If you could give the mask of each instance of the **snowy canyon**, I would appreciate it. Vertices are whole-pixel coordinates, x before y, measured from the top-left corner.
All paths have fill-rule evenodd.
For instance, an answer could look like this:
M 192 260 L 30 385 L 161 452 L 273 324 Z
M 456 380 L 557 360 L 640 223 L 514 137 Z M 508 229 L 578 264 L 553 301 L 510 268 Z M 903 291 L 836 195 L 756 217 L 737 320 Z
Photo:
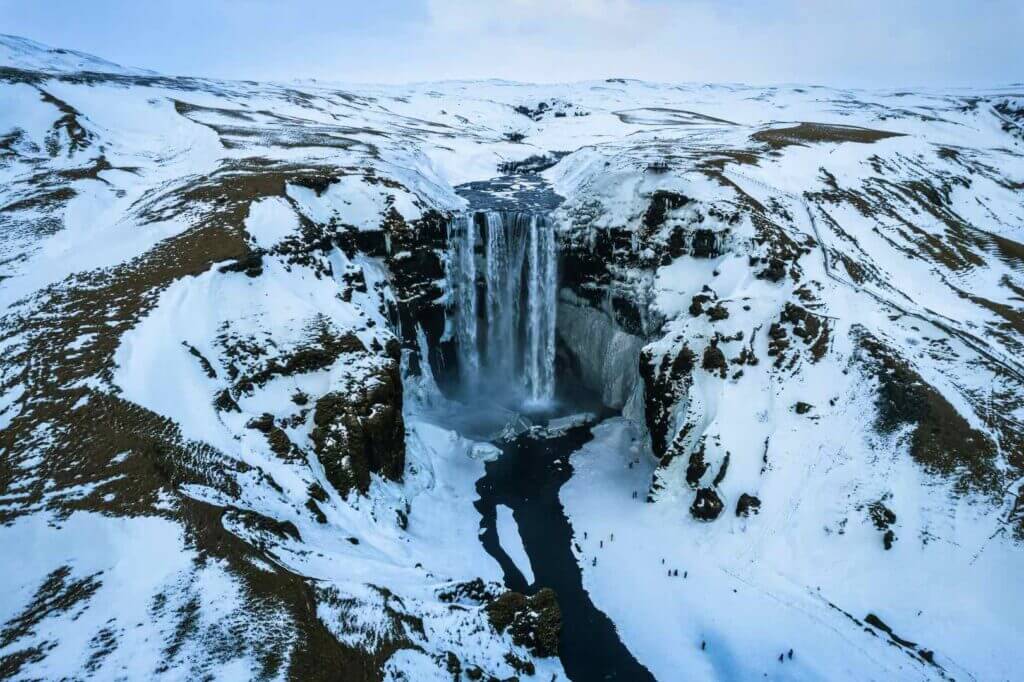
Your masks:
M 663 680 L 1018 680 L 1024 555 L 1024 89 L 886 91 L 652 83 L 623 79 L 556 85 L 485 81 L 376 86 L 313 82 L 259 83 L 167 76 L 0 35 L 0 544 L 0 679 Z

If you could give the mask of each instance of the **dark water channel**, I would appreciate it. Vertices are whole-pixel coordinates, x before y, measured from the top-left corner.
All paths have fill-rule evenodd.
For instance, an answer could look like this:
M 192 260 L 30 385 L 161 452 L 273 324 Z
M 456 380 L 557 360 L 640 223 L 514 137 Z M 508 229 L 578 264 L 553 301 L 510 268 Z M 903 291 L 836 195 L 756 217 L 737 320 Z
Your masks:
M 461 407 L 445 415 L 444 420 L 469 438 L 492 441 L 503 451 L 501 456 L 486 465 L 486 473 L 476 484 L 480 498 L 475 504 L 482 516 L 480 538 L 485 550 L 500 563 L 508 589 L 531 595 L 546 587 L 555 591 L 563 616 L 559 653 L 566 674 L 575 682 L 598 680 L 646 681 L 655 679 L 623 645 L 611 620 L 593 604 L 583 587 L 581 570 L 572 551 L 572 529 L 559 499 L 559 490 L 572 476 L 569 456 L 592 438 L 590 425 L 574 427 L 556 435 L 529 430 L 510 440 L 494 440 L 504 424 L 524 425 L 517 415 L 518 405 L 500 404 L 502 396 L 508 397 L 514 392 L 502 390 L 499 383 L 481 391 L 481 384 L 453 391 Z M 528 173 L 500 177 L 459 186 L 456 191 L 467 200 L 472 210 L 548 214 L 563 201 L 540 175 Z M 576 378 L 562 377 L 556 382 L 557 394 L 553 405 L 542 414 L 529 414 L 526 421 L 539 424 L 550 418 L 585 411 L 601 416 L 610 416 L 597 397 L 584 390 Z M 501 546 L 497 530 L 497 504 L 510 507 L 536 580 L 530 584 Z
M 573 476 L 568 457 L 591 439 L 590 426 L 571 428 L 563 435 L 545 438 L 524 434 L 508 444 L 498 444 L 503 450 L 502 456 L 486 465 L 486 475 L 476 483 L 480 499 L 475 505 L 482 515 L 482 542 L 486 550 L 500 563 L 508 589 L 531 594 L 546 586 L 556 591 L 564 622 L 560 640 L 560 657 L 568 677 L 577 682 L 596 680 L 654 680 L 653 676 L 632 655 L 621 642 L 611 620 L 593 604 L 583 587 L 581 570 L 571 549 L 572 531 L 559 498 L 559 488 Z M 535 583 L 530 585 L 500 545 L 496 525 L 496 507 L 499 503 L 511 508 L 535 576 Z

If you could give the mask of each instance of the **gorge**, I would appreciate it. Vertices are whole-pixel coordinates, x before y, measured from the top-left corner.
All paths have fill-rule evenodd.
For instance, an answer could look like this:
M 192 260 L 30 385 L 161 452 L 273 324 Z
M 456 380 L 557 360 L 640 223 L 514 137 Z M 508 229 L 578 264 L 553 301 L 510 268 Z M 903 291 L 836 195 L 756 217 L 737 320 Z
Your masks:
M 0 134 L 0 530 L 0 572 L 0 677 L 15 679 L 589 680 L 594 679 L 1013 679 L 1019 674 L 1024 526 L 1024 325 L 1020 312 L 1024 286 L 1024 97 L 1018 87 L 896 92 L 811 87 L 649 83 L 621 78 L 555 85 L 465 80 L 397 86 L 246 82 L 165 76 L 2 35 Z

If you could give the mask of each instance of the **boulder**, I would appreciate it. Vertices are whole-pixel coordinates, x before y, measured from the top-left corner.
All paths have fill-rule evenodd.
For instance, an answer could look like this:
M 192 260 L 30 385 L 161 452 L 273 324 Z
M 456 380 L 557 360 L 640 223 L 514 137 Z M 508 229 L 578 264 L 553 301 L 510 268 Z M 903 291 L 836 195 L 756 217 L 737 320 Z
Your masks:
M 485 607 L 490 622 L 497 631 L 502 632 L 509 630 L 513 640 L 517 644 L 525 647 L 537 656 L 548 657 L 557 655 L 562 621 L 561 612 L 555 592 L 549 588 L 543 588 L 534 595 L 529 597 L 517 592 L 506 592 Z
M 711 373 L 717 373 L 724 379 L 727 367 L 726 357 L 722 351 L 716 344 L 713 343 L 704 350 L 702 361 L 702 368 Z
M 717 519 L 724 508 L 724 504 L 716 491 L 712 488 L 698 488 L 694 501 L 690 508 L 690 512 L 693 518 L 702 521 L 711 521 Z
M 743 492 L 738 499 L 735 512 L 737 517 L 747 517 L 758 514 L 760 510 L 761 502 L 758 497 Z

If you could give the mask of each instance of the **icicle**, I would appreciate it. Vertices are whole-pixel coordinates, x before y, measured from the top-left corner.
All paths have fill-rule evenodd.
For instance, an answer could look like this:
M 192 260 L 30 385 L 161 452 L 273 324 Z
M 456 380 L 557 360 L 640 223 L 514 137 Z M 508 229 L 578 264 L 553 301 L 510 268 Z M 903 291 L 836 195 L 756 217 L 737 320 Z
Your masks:
M 429 347 L 426 335 L 421 325 L 417 322 L 416 329 L 416 333 L 419 355 L 420 373 L 424 388 L 433 395 L 440 395 L 430 362 L 429 351 Z

